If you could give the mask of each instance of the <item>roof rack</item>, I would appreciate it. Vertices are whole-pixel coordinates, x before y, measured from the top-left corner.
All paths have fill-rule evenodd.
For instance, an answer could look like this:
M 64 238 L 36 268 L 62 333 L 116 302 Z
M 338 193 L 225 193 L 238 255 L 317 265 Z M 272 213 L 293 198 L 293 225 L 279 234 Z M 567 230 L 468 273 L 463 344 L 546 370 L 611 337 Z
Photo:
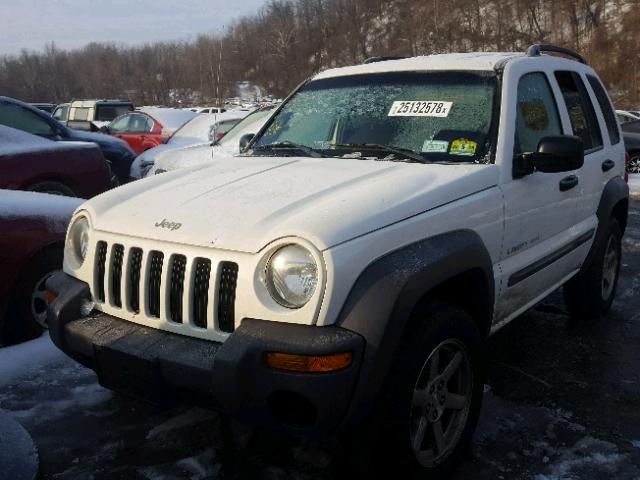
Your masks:
M 588 64 L 587 60 L 579 54 L 571 50 L 553 45 L 549 44 L 534 44 L 527 48 L 526 55 L 529 57 L 536 57 L 540 55 L 545 52 L 549 52 L 558 53 L 572 58 L 586 65 Z
M 410 57 L 402 56 L 374 56 L 376 57 L 371 57 L 366 59 L 363 63 L 366 64 L 375 63 L 384 61 L 395 60 L 399 60 L 408 58 Z

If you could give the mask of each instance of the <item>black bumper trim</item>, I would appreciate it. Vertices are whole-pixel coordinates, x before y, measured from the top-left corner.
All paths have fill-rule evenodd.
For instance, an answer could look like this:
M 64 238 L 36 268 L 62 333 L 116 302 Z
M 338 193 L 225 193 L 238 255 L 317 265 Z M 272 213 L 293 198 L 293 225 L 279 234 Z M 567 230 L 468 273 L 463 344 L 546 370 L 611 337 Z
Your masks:
M 184 399 L 264 427 L 310 435 L 331 433 L 338 429 L 347 412 L 358 376 L 364 349 L 364 340 L 360 335 L 336 326 L 322 327 L 299 325 L 245 318 L 224 344 L 181 335 L 140 325 L 95 311 L 88 316 L 81 316 L 81 304 L 90 298 L 87 284 L 60 272 L 48 280 L 47 287 L 58 295 L 49 308 L 49 326 L 54 343 L 68 355 L 96 371 L 101 385 L 157 403 L 175 399 L 177 394 Z M 270 370 L 265 364 L 265 354 L 271 351 L 311 355 L 323 355 L 348 351 L 353 353 L 354 362 L 346 369 L 330 373 L 308 374 Z M 273 401 L 280 398 L 297 398 L 309 403 L 314 413 L 313 422 L 303 427 L 288 422 L 274 414 Z

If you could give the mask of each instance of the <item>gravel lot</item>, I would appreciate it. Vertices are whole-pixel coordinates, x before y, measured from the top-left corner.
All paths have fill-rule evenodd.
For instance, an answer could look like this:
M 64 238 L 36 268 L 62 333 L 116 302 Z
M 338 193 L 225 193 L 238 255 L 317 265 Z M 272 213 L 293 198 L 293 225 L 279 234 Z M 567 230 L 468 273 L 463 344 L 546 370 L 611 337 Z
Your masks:
M 577 327 L 569 324 L 559 292 L 503 329 L 490 340 L 491 371 L 480 424 L 473 446 L 455 479 L 639 479 L 640 471 L 640 274 L 640 200 L 633 201 L 629 225 L 624 241 L 624 264 L 617 299 L 608 318 L 598 325 Z M 215 413 L 193 408 L 161 409 L 113 394 L 98 385 L 94 374 L 53 349 L 47 336 L 28 345 L 0 351 L 0 406 L 29 431 L 40 451 L 41 475 L 43 479 L 147 479 L 202 478 L 332 479 L 330 442 L 300 442 L 234 425 L 236 474 L 225 474 L 221 463 L 224 453 L 223 424 Z M 8 354 L 20 360 L 19 370 L 13 372 L 6 362 Z

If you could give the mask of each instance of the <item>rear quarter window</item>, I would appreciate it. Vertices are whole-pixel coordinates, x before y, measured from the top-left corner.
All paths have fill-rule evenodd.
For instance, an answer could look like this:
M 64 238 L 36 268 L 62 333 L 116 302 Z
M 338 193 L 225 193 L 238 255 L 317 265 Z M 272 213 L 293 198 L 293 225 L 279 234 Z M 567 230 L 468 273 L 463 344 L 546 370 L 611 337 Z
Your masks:
M 614 145 L 620 143 L 620 135 L 619 128 L 616 121 L 616 116 L 607 93 L 599 79 L 591 75 L 587 75 L 588 81 L 594 92 L 605 121 L 611 144 Z

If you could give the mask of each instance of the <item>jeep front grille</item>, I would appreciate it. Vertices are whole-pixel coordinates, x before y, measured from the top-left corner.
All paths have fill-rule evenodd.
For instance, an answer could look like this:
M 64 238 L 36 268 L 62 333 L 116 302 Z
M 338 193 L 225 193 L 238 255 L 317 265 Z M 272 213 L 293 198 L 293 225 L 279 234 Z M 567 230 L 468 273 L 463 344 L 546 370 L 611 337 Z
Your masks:
M 125 316 L 137 315 L 155 323 L 160 328 L 165 321 L 175 326 L 174 331 L 181 325 L 185 327 L 229 333 L 233 332 L 235 327 L 235 303 L 238 272 L 238 263 L 226 261 L 213 262 L 210 258 L 190 257 L 183 254 L 156 250 L 145 251 L 141 248 L 115 243 L 110 245 L 100 240 L 96 246 L 94 289 L 95 300 L 104 305 L 104 309 L 116 315 L 118 311 L 129 312 Z

